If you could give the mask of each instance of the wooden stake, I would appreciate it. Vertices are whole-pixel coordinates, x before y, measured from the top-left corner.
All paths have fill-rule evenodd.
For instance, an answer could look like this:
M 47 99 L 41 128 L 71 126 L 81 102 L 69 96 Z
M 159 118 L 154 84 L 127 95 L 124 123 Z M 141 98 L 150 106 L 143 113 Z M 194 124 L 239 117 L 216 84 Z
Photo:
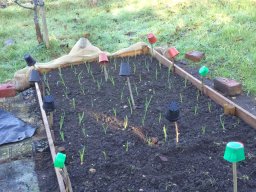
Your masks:
M 108 74 L 106 66 L 106 64 L 104 64 L 103 67 L 104 71 L 105 81 L 109 80 L 108 79 Z
M 201 87 L 201 94 L 205 93 L 204 92 L 204 77 L 202 77 L 202 78 L 201 82 L 202 80 Z
M 50 112 L 49 115 L 49 125 L 51 129 L 53 126 L 53 112 Z
M 41 32 L 39 22 L 38 20 L 37 3 L 38 5 L 37 0 L 33 0 L 34 8 L 34 20 L 35 28 L 36 32 L 37 40 L 39 44 L 43 42 L 43 38 Z
M 176 133 L 176 144 L 180 143 L 179 142 L 179 134 L 180 134 L 178 129 L 178 125 L 176 121 L 175 123 L 174 121 Z
M 133 97 L 131 86 L 129 77 L 127 77 L 127 81 L 129 89 L 131 99 L 134 110 L 136 108 L 135 103 Z
M 42 26 L 44 35 L 44 39 L 46 46 L 46 48 L 49 48 L 50 47 L 49 42 L 48 30 L 46 21 L 46 17 L 44 4 L 44 0 L 39 0 L 40 9 L 42 20 Z
M 50 128 L 49 127 L 49 123 L 48 123 L 46 114 L 44 109 L 43 108 L 43 103 L 42 99 L 41 94 L 38 83 L 36 81 L 35 86 L 37 94 L 37 96 L 40 108 L 43 121 L 45 128 L 46 133 L 51 154 L 53 162 L 55 160 L 56 152 L 53 140 L 51 134 Z M 55 167 L 55 171 L 57 178 L 57 179 L 59 186 L 60 192 L 66 192 L 63 179 L 60 172 L 60 169 L 56 168 Z
M 237 170 L 236 163 L 232 163 L 233 173 L 233 186 L 234 184 L 233 191 L 236 192 L 237 192 Z

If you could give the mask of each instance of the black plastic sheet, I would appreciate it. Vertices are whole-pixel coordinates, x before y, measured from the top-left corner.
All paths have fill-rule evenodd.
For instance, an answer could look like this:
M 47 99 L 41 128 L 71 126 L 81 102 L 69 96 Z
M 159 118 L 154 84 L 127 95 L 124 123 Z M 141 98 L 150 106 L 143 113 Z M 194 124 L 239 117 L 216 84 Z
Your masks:
M 34 135 L 36 128 L 34 128 L 27 124 L 10 113 L 0 109 L 0 145 L 10 143 L 16 142 L 26 139 L 24 138 L 28 138 Z

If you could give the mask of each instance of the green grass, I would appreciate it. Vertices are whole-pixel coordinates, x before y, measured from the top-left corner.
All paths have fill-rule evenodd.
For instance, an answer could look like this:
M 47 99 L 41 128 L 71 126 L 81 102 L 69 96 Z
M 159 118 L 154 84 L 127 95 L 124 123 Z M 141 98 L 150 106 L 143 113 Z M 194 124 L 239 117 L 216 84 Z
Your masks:
M 15 40 L 15 45 L 5 48 L 1 45 L 0 52 L 0 82 L 13 77 L 13 73 L 18 69 L 22 68 L 26 65 L 23 59 L 24 53 L 29 52 L 40 62 L 45 62 L 65 54 L 84 33 L 90 33 L 89 39 L 93 44 L 106 51 L 112 52 L 130 45 L 139 41 L 147 41 L 146 34 L 150 32 L 155 33 L 159 40 L 157 46 L 169 46 L 174 45 L 181 53 L 178 59 L 183 59 L 186 52 L 194 49 L 202 51 L 206 53 L 206 59 L 195 65 L 206 65 L 210 68 L 212 77 L 219 76 L 223 76 L 233 78 L 242 82 L 248 92 L 256 95 L 256 69 L 255 65 L 256 61 L 256 0 L 250 0 L 149 0 L 145 1 L 137 0 L 97 0 L 101 3 L 96 7 L 90 7 L 86 1 L 80 0 L 46 0 L 47 16 L 47 20 L 49 31 L 51 48 L 47 50 L 44 45 L 38 45 L 36 40 L 33 22 L 33 14 L 30 10 L 22 9 L 15 5 L 0 10 L 0 26 L 5 26 L 0 28 L 0 44 L 3 45 L 4 41 L 10 38 Z M 69 43 L 70 48 L 63 48 L 59 45 Z

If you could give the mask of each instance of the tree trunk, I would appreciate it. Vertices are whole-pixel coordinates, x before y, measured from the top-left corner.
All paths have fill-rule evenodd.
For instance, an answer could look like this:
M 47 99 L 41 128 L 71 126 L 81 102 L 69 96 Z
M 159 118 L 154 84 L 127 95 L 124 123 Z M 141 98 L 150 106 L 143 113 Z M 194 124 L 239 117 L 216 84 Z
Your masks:
M 38 17 L 37 6 L 38 2 L 37 0 L 33 0 L 34 6 L 34 20 L 35 28 L 36 32 L 37 40 L 39 44 L 43 42 L 43 38 L 41 33 Z

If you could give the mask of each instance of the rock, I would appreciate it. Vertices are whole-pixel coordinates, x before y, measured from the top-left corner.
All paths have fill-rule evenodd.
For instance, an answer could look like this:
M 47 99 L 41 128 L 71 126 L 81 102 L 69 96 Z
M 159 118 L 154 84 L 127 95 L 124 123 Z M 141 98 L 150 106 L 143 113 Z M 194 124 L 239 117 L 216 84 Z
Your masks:
M 90 168 L 89 171 L 91 173 L 96 173 L 96 169 L 92 168 Z
M 199 51 L 193 51 L 195 50 L 188 52 L 185 54 L 185 58 L 186 58 L 193 61 L 194 62 L 200 62 L 205 56 L 205 54 L 204 53 Z
M 159 157 L 161 160 L 165 162 L 169 160 L 168 159 L 166 156 L 160 155 L 159 155 Z
M 215 89 L 221 92 L 225 95 L 230 96 L 240 95 L 242 91 L 242 87 L 241 83 L 238 82 L 234 80 L 226 78 L 220 77 L 218 77 L 213 80 L 214 85 L 214 89 Z
M 7 47 L 15 44 L 15 41 L 12 39 L 7 39 L 4 43 L 4 47 Z

